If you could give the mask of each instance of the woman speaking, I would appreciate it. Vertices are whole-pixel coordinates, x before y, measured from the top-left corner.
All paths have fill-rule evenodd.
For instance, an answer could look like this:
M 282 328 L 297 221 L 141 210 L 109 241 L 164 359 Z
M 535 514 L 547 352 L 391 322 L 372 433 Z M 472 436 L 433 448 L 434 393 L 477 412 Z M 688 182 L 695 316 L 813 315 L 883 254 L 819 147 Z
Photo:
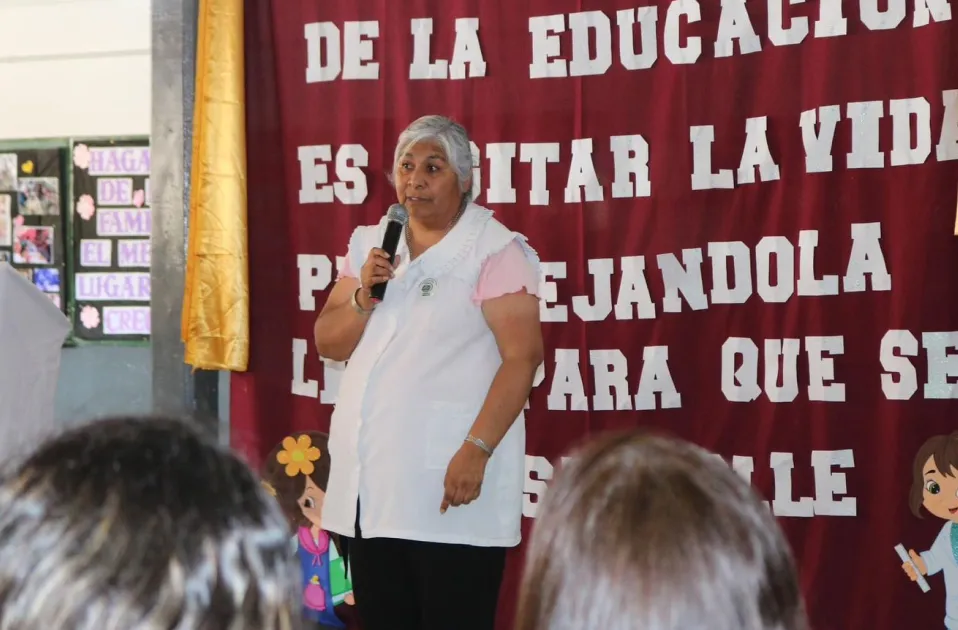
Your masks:
M 427 116 L 414 121 L 398 138 L 392 172 L 398 201 L 410 216 L 393 265 L 381 246 L 387 222 L 357 228 L 350 239 L 345 266 L 314 326 L 315 340 L 320 356 L 348 363 L 341 382 L 329 438 L 331 469 L 322 517 L 324 528 L 346 539 L 357 609 L 364 630 L 492 630 L 507 549 L 519 544 L 526 433 L 522 412 L 543 354 L 538 302 L 539 260 L 524 238 L 494 219 L 492 211 L 470 202 L 472 160 L 468 135 L 464 127 L 442 116 Z M 389 281 L 381 303 L 371 299 L 370 287 Z

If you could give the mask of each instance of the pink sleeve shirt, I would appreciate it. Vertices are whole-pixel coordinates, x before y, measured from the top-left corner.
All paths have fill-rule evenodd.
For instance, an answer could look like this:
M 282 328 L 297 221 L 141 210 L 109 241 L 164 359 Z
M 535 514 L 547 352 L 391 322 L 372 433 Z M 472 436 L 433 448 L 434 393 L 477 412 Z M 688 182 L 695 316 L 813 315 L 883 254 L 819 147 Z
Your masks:
M 539 279 L 534 267 L 527 258 L 520 243 L 513 241 L 499 252 L 489 257 L 483 265 L 477 285 L 472 297 L 474 303 L 479 306 L 486 300 L 524 291 L 539 298 Z M 337 277 L 358 277 L 351 268 L 348 256 Z

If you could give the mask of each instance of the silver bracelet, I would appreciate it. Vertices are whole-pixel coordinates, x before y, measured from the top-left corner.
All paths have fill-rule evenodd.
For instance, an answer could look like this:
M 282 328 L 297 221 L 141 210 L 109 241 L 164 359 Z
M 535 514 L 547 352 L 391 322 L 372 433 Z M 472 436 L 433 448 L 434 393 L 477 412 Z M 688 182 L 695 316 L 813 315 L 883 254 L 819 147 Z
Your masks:
M 486 453 L 488 455 L 492 457 L 494 450 L 487 445 L 484 441 L 476 437 L 471 434 L 468 434 L 464 441 L 472 444 L 476 446 Z
M 367 310 L 363 308 L 359 303 L 357 298 L 358 294 L 364 288 L 360 285 L 353 293 L 351 299 L 351 305 L 356 312 L 363 315 L 367 315 L 373 312 L 375 308 L 375 302 L 372 309 Z

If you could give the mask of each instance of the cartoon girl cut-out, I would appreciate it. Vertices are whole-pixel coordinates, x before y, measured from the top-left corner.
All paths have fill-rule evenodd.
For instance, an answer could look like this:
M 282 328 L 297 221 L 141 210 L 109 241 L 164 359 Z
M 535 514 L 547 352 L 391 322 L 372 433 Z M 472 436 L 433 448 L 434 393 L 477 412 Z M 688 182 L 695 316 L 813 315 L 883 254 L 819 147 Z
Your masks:
M 321 630 L 346 628 L 348 626 L 334 608 L 341 604 L 354 605 L 350 583 L 341 558 L 336 537 L 323 530 L 321 516 L 330 469 L 327 435 L 319 432 L 305 432 L 288 436 L 269 455 L 264 465 L 263 476 L 265 486 L 275 496 L 296 533 L 292 542 L 301 564 L 304 582 L 303 602 L 305 618 Z
M 927 440 L 917 453 L 913 465 L 913 477 L 909 500 L 912 512 L 918 517 L 922 518 L 921 508 L 946 522 L 929 549 L 919 554 L 909 549 L 910 562 L 904 562 L 901 567 L 913 582 L 918 580 L 917 570 L 923 577 L 943 573 L 946 599 L 944 625 L 947 629 L 958 629 L 958 431 L 947 435 L 938 435 Z

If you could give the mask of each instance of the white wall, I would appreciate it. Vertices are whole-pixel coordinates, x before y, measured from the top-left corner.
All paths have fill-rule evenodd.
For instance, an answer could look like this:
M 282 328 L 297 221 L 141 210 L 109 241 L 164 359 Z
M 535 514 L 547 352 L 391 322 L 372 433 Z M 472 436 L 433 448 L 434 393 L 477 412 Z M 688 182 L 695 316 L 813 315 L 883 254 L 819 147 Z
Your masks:
M 0 84 L 5 95 L 0 101 L 0 141 L 18 139 L 136 135 L 150 135 L 151 89 L 151 60 L 150 0 L 0 0 Z

